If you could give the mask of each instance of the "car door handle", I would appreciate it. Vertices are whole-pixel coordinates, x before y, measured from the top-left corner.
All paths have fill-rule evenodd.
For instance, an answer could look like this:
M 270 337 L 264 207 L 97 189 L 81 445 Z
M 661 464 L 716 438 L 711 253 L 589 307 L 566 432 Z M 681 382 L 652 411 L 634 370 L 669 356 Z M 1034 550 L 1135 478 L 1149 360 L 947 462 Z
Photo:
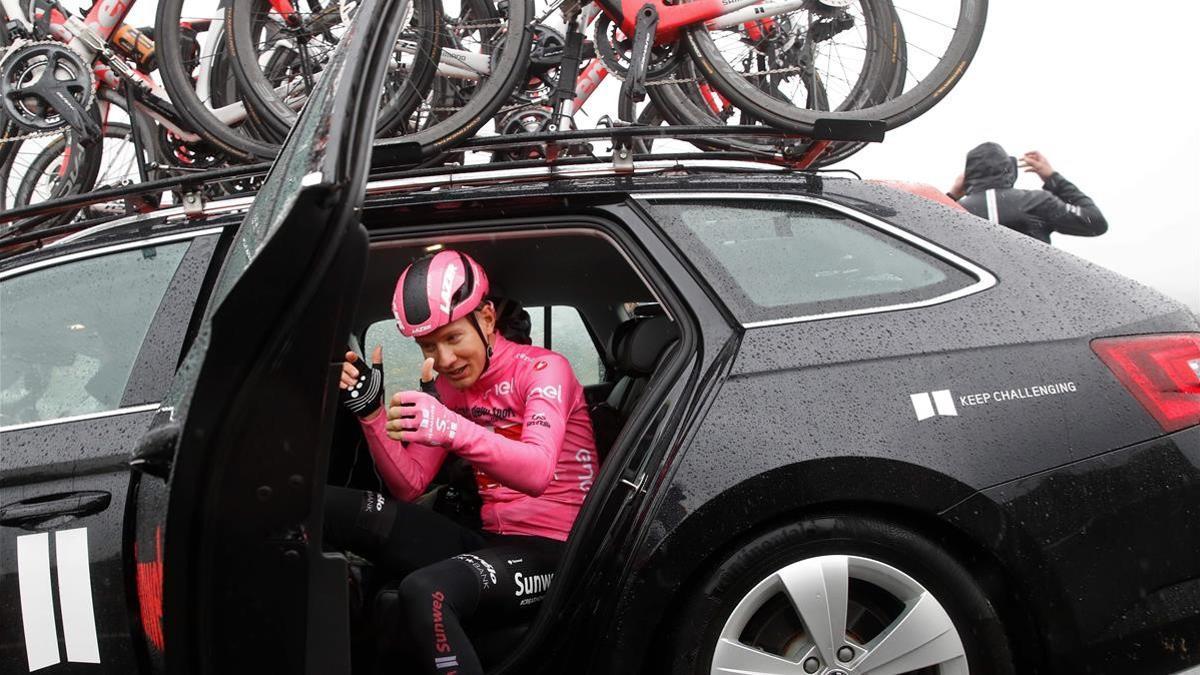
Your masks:
M 57 517 L 81 517 L 97 513 L 107 508 L 111 501 L 111 493 L 102 491 L 79 491 L 75 492 L 44 495 L 8 504 L 0 507 L 0 525 L 14 527 L 29 527 Z

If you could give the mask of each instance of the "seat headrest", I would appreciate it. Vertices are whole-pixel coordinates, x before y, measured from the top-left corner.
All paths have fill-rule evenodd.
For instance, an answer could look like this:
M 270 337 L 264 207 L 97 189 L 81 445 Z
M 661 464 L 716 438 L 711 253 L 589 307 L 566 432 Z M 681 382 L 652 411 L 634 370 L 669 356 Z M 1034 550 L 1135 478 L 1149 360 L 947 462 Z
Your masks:
M 652 372 L 665 349 L 678 339 L 679 335 L 676 324 L 667 316 L 656 316 L 647 318 L 636 318 L 622 323 L 614 333 L 613 340 L 613 348 L 617 367 L 621 372 L 646 375 Z

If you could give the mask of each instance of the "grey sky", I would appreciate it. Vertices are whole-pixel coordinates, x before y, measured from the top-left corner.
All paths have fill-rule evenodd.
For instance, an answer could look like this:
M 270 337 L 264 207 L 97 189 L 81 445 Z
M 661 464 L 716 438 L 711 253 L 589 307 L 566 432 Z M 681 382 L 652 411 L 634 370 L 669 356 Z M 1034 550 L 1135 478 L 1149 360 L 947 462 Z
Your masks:
M 1200 62 L 1195 53 L 1193 29 L 1200 21 L 1200 7 L 1188 1 L 1156 5 L 1142 16 L 1116 0 L 1081 1 L 991 0 L 983 44 L 963 80 L 934 110 L 890 134 L 884 143 L 869 147 L 843 164 L 869 178 L 888 178 L 931 183 L 946 190 L 962 167 L 967 150 L 986 139 L 999 142 L 1014 156 L 1031 149 L 1041 150 L 1057 169 L 1095 199 L 1110 223 L 1110 232 L 1096 239 L 1056 235 L 1054 245 L 1162 291 L 1200 313 L 1200 177 L 1200 130 L 1187 112 L 1195 99 L 1193 67 Z M 583 126 L 610 110 L 602 102 L 615 99 L 614 79 L 604 85 L 578 119 Z M 154 2 L 137 3 L 129 20 L 141 26 L 152 22 Z M 1040 180 L 1024 173 L 1017 187 L 1040 188 Z M 213 7 L 211 0 L 188 5 Z
M 1200 7 L 1190 2 L 1170 2 L 1141 17 L 1124 2 L 992 0 L 983 42 L 963 81 L 934 110 L 890 134 L 884 143 L 868 148 L 843 164 L 867 177 L 903 179 L 931 183 L 948 190 L 969 149 L 983 141 L 999 141 L 1013 156 L 1030 149 L 1041 150 L 1060 172 L 1096 200 L 1111 225 L 1108 233 L 1096 239 L 1054 235 L 1054 245 L 1165 292 L 1200 314 L 1200 129 L 1188 109 L 1196 100 L 1194 67 L 1199 63 L 1192 29 L 1200 19 Z M 1025 173 L 1017 187 L 1040 188 L 1040 179 Z

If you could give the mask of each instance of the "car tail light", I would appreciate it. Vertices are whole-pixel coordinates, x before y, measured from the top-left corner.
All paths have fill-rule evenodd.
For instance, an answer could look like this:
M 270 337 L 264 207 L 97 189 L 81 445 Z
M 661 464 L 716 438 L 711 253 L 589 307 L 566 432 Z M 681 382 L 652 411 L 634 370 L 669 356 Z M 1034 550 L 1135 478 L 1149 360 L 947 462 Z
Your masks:
M 1091 342 L 1093 350 L 1168 433 L 1190 426 L 1200 424 L 1200 334 L 1172 334 L 1099 339 Z

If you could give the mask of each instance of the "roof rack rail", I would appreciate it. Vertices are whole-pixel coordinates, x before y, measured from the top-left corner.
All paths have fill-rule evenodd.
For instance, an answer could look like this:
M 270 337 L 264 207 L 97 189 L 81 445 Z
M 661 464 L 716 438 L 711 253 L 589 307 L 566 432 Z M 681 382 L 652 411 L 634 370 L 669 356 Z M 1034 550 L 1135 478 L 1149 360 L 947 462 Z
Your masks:
M 521 148 L 540 145 L 549 149 L 546 156 L 556 159 L 555 147 L 594 140 L 609 140 L 622 147 L 628 139 L 673 139 L 685 141 L 717 137 L 736 138 L 766 138 L 807 142 L 823 150 L 831 142 L 882 142 L 887 126 L 881 121 L 863 120 L 819 119 L 812 134 L 804 134 L 758 126 L 665 125 L 659 126 L 620 125 L 598 128 L 472 138 L 445 150 L 447 154 L 468 151 L 490 151 Z M 423 154 L 420 144 L 406 141 L 402 138 L 377 140 L 373 152 L 373 164 L 398 167 L 418 165 Z M 779 153 L 761 153 L 763 158 L 799 163 L 797 159 L 786 157 L 781 143 Z M 818 151 L 808 162 L 817 159 Z
M 567 166 L 612 161 L 616 172 L 633 171 L 631 162 L 652 160 L 667 161 L 690 159 L 737 160 L 763 162 L 797 170 L 806 170 L 832 141 L 877 142 L 883 139 L 885 128 L 883 122 L 867 121 L 819 120 L 812 135 L 804 135 L 755 126 L 625 126 L 476 138 L 468 140 L 447 152 L 491 151 L 541 146 L 545 157 L 465 165 L 431 164 L 412 160 L 421 156 L 415 145 L 399 139 L 382 139 L 375 144 L 371 179 L 413 178 L 450 172 L 458 174 L 538 166 Z M 246 179 L 266 175 L 272 163 L 262 163 L 197 172 L 125 186 L 100 190 L 0 212 L 0 224 L 63 213 L 95 204 L 162 193 L 166 191 L 194 192 L 211 183 Z M 639 153 L 637 140 L 675 139 L 684 141 L 717 137 L 731 138 L 772 138 L 781 140 L 778 152 L 757 152 L 743 149 L 692 153 Z M 85 223 L 73 223 L 59 227 L 38 229 L 37 224 L 0 227 L 0 243 L 8 244 L 44 238 L 50 234 L 67 234 L 77 230 Z M 573 144 L 606 140 L 612 143 L 612 155 L 572 155 L 565 151 Z M 788 152 L 787 140 L 807 142 L 806 149 L 798 156 Z M 193 202 L 183 204 L 189 214 L 200 212 L 192 194 Z
M 176 176 L 124 186 L 98 190 L 0 212 L 0 224 L 41 216 L 58 214 L 95 204 L 176 190 L 187 192 L 213 182 L 250 178 L 266 174 L 272 164 L 265 162 L 255 164 L 188 173 Z M 0 233 L 0 240 L 21 233 L 28 228 L 17 226 Z

